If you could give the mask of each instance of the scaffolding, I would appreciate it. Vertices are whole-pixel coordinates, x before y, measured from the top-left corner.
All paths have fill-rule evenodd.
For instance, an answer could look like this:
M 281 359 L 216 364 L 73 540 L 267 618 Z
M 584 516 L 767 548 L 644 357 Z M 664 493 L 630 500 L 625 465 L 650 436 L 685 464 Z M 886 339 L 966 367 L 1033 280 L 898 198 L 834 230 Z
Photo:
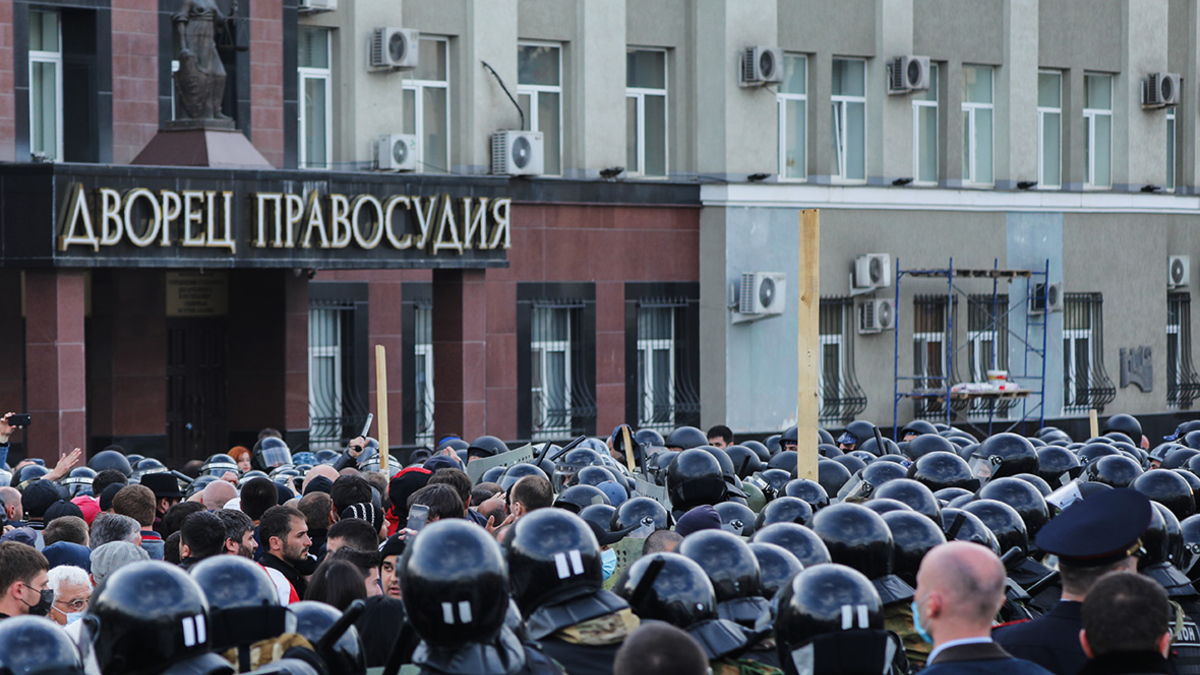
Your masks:
M 1039 429 L 1044 425 L 1045 413 L 1048 302 L 1050 292 L 1048 260 L 1042 270 L 1001 269 L 996 259 L 991 269 L 955 268 L 951 257 L 948 267 L 941 269 L 902 269 L 897 258 L 894 289 L 896 325 L 899 326 L 901 287 L 902 279 L 939 279 L 945 282 L 945 296 L 927 296 L 934 306 L 945 302 L 942 319 L 940 372 L 931 368 L 932 362 L 925 362 L 927 372 L 916 373 L 920 359 L 916 315 L 913 323 L 914 375 L 900 374 L 900 329 L 894 330 L 894 375 L 893 428 L 894 438 L 899 441 L 899 405 L 902 400 L 914 401 L 915 416 L 941 418 L 949 425 L 967 426 L 980 434 L 992 435 L 1000 423 L 1008 424 L 1001 431 L 1010 431 L 1035 420 Z M 1017 390 L 981 391 L 957 390 L 956 357 L 966 350 L 975 348 L 979 342 L 968 337 L 960 346 L 955 344 L 957 299 L 966 298 L 970 322 L 972 308 L 985 312 L 986 320 L 971 333 L 992 336 L 992 353 L 988 355 L 987 369 L 977 366 L 976 373 L 997 368 L 999 344 L 1004 343 L 1007 363 L 1007 380 L 1020 386 Z M 961 280 L 991 279 L 991 294 L 971 294 L 961 286 Z M 1002 281 L 1007 285 L 1018 279 L 1026 280 L 1025 294 L 1019 298 L 1000 293 Z M 1013 330 L 1008 318 L 1016 312 L 1024 313 L 1023 331 Z M 1021 348 L 1018 360 L 1007 348 L 1008 338 L 1017 340 Z M 1015 409 L 1021 413 L 1013 419 L 1007 415 Z M 1033 329 L 1040 329 L 1040 336 L 1029 337 Z M 1039 357 L 1031 364 L 1031 356 Z

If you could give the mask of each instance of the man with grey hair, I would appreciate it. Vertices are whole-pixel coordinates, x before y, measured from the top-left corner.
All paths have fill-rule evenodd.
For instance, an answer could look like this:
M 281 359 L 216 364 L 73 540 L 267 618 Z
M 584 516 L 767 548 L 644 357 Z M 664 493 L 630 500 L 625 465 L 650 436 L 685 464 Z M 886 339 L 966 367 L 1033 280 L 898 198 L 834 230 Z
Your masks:
M 91 554 L 91 562 L 92 568 L 91 575 L 93 586 L 99 588 L 111 574 L 121 567 L 130 563 L 149 559 L 149 555 L 135 543 L 124 541 L 114 541 L 100 546 L 94 549 Z
M 1006 572 L 1003 563 L 989 548 L 970 542 L 955 541 L 936 546 L 927 553 L 920 565 L 913 603 L 913 621 L 917 633 L 933 644 L 923 675 L 954 675 L 987 671 L 1003 675 L 1049 675 L 1049 671 L 1033 663 L 1014 657 L 991 640 L 992 621 L 1005 600 Z
M 108 543 L 120 541 L 141 545 L 141 526 L 136 520 L 128 516 L 116 514 L 100 514 L 93 522 L 90 541 L 90 546 L 93 551 Z
M 48 616 L 62 626 L 70 625 L 82 617 L 88 606 L 93 589 L 88 573 L 82 568 L 71 565 L 61 565 L 51 569 L 48 574 L 47 585 L 54 593 L 54 599 Z

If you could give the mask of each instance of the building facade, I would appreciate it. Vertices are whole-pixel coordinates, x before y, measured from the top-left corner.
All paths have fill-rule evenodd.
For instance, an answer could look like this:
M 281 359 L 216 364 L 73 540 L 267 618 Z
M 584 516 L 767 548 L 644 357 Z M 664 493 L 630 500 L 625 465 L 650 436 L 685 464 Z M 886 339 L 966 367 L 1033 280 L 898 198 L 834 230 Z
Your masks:
M 390 442 L 398 446 L 487 433 L 512 441 L 604 434 L 621 421 L 660 428 L 725 423 L 741 434 L 775 433 L 795 421 L 798 369 L 799 211 L 820 208 L 821 422 L 832 429 L 860 417 L 888 426 L 921 417 L 994 430 L 1051 421 L 1081 430 L 1088 411 L 1137 413 L 1154 434 L 1189 416 L 1200 386 L 1192 361 L 1190 252 L 1200 246 L 1196 116 L 1200 11 L 1184 0 L 847 0 L 575 0 L 243 0 L 217 47 L 227 74 L 223 109 L 273 169 L 143 166 L 137 156 L 175 118 L 179 0 L 16 0 L 0 4 L 0 250 L 0 293 L 21 300 L 0 337 L 0 407 L 36 414 L 23 446 L 34 456 L 117 443 L 178 462 L 250 442 L 265 425 L 283 429 L 294 447 L 325 448 L 357 434 L 376 403 L 376 345 L 386 346 Z M 985 381 L 989 370 L 1005 370 L 1024 392 L 1016 397 L 949 397 L 950 388 Z M 1179 85 L 1162 101 L 1144 100 L 1144 81 L 1165 72 Z M 747 314 L 763 277 L 778 283 L 766 314 Z

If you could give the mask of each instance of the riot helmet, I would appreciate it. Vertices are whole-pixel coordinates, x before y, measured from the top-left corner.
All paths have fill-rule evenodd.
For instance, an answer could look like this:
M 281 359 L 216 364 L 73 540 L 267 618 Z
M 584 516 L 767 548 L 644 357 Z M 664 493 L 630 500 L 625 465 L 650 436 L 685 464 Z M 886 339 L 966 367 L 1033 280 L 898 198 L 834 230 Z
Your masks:
M 880 462 L 865 467 L 856 473 L 842 488 L 836 497 L 842 502 L 861 502 L 872 498 L 878 488 L 888 481 L 906 477 L 907 469 L 903 466 L 893 462 Z
M 1181 447 L 1173 450 L 1162 460 L 1160 468 L 1171 469 L 1185 466 L 1194 472 L 1198 469 L 1192 465 L 1192 459 L 1200 455 L 1200 451 L 1189 448 Z
M 680 511 L 686 511 L 696 506 L 707 504 L 711 505 L 724 501 L 727 495 L 727 485 L 724 480 L 719 462 L 709 453 L 699 449 L 692 449 L 681 451 L 667 469 L 667 488 L 673 508 Z
M 946 542 L 946 537 L 940 526 L 940 518 L 935 522 L 915 512 L 893 511 L 881 515 L 892 535 L 893 543 L 893 572 L 911 586 L 917 585 L 916 577 L 921 561 L 926 553 L 935 546 Z
M 282 439 L 269 436 L 258 440 L 252 448 L 251 464 L 253 468 L 263 471 L 268 471 L 283 465 L 290 465 L 292 461 L 290 449 Z
M 510 571 L 509 582 L 512 594 L 523 614 L 528 617 L 535 609 L 567 592 L 575 590 L 599 590 L 603 581 L 600 548 L 593 530 L 582 518 L 559 509 L 538 509 L 517 520 L 503 544 Z
M 466 449 L 469 458 L 483 458 L 490 457 L 507 452 L 508 448 L 504 442 L 495 436 L 483 435 L 472 441 Z
M 212 649 L 220 651 L 276 637 L 286 632 L 286 609 L 279 604 L 278 592 L 270 577 L 261 566 L 246 558 L 233 555 L 217 555 L 202 560 L 189 570 L 191 577 L 202 588 L 209 605 L 211 621 L 210 629 Z
M 517 481 L 524 477 L 532 475 L 540 476 L 549 480 L 549 476 L 541 468 L 529 463 L 518 463 L 506 468 L 502 467 L 492 467 L 501 469 L 501 473 L 496 481 L 503 491 L 507 492 Z
M 233 472 L 235 476 L 241 474 L 236 461 L 229 454 L 213 454 L 205 461 L 200 470 L 200 476 L 213 476 L 219 478 L 227 472 Z
M 974 493 L 963 488 L 955 487 L 951 487 L 938 490 L 933 493 L 934 495 L 944 507 L 957 498 L 964 496 L 972 496 Z
M 1102 457 L 1086 466 L 1085 471 L 1088 481 L 1103 483 L 1115 488 L 1129 487 L 1143 472 L 1138 463 L 1128 457 L 1122 455 Z
M 753 530 L 761 529 L 776 523 L 796 523 L 802 525 L 807 525 L 811 522 L 814 512 L 811 506 L 799 498 L 784 496 L 777 498 L 766 504 L 756 517 Z
M 790 473 L 781 469 L 772 468 L 764 471 L 760 474 L 761 478 L 765 481 L 776 495 L 780 494 L 788 483 L 792 478 Z
M 969 463 L 973 474 L 983 484 L 992 479 L 1023 473 L 1036 472 L 1038 468 L 1036 451 L 1030 442 L 1023 437 L 1013 433 L 1005 432 L 990 437 L 984 440 L 972 454 L 972 458 Z
M 451 647 L 468 642 L 487 642 L 497 635 L 503 626 L 508 606 L 508 570 L 501 548 L 484 529 L 464 519 L 444 519 L 428 525 L 406 548 L 397 571 L 400 579 L 402 599 L 415 631 L 428 644 L 435 647 Z M 456 564 L 446 564 L 451 554 Z
M 880 515 L 897 510 L 909 511 L 913 511 L 912 507 L 895 499 L 885 498 L 874 498 L 862 504 L 862 505 Z
M 798 455 L 796 451 L 792 450 L 783 450 L 772 457 L 768 463 L 768 467 L 785 471 L 792 475 L 795 472 L 798 461 Z
M 790 497 L 795 497 L 808 503 L 812 508 L 814 512 L 829 505 L 830 501 L 826 490 L 820 483 L 807 479 L 794 479 L 784 484 L 783 494 Z
M 4 675 L 83 675 L 85 671 L 76 645 L 63 628 L 49 619 L 38 616 L 15 616 L 0 622 L 0 672 Z
M 867 462 L 856 456 L 860 451 L 854 451 L 828 459 L 817 461 L 831 461 L 842 465 L 848 471 L 851 476 L 867 466 Z
M 820 459 L 817 464 L 818 474 L 817 482 L 825 489 L 827 494 L 837 495 L 843 486 L 848 482 L 851 476 L 851 472 L 844 466 L 833 460 Z
M 1181 468 L 1171 469 L 1170 470 L 1183 478 L 1191 487 L 1194 494 L 1200 491 L 1200 477 L 1188 470 Z
M 1130 486 L 1135 490 L 1142 493 L 1152 500 L 1165 506 L 1181 521 L 1195 514 L 1196 510 L 1195 498 L 1191 484 L 1175 471 L 1162 469 L 1153 469 L 1137 477 Z
M 907 443 L 904 449 L 904 454 L 911 459 L 915 460 L 927 454 L 940 451 L 954 453 L 956 450 L 956 446 L 944 437 L 934 434 L 923 434 L 915 437 Z
M 699 447 L 704 445 L 708 445 L 707 435 L 698 428 L 691 426 L 682 426 L 673 430 L 664 440 L 664 446 L 668 448 L 676 448 L 681 450 L 685 450 Z
M 989 548 L 998 556 L 1002 553 L 1000 544 L 996 536 L 984 523 L 979 517 L 970 512 L 957 508 L 947 507 L 942 509 L 942 529 L 947 541 L 967 541 L 979 544 Z
M 822 510 L 813 517 L 812 528 L 826 545 L 833 562 L 849 566 L 861 572 L 871 579 L 877 579 L 891 574 L 893 541 L 886 524 L 880 515 L 858 504 L 836 504 Z
M 665 441 L 661 433 L 653 429 L 644 428 L 638 430 L 632 435 L 635 442 L 645 448 L 660 448 L 665 447 Z
M 779 545 L 793 554 L 806 567 L 831 562 L 830 553 L 825 543 L 817 533 L 807 527 L 793 523 L 777 523 L 758 530 L 751 539 L 752 542 L 759 542 Z
M 88 613 L 99 620 L 99 629 L 94 637 L 95 657 L 101 672 L 106 674 L 139 675 L 161 672 L 169 666 L 210 652 L 212 625 L 209 619 L 209 608 L 201 587 L 181 569 L 167 563 L 150 560 L 135 562 L 122 567 L 109 576 L 91 598 Z
M 792 425 L 783 431 L 780 435 L 780 446 L 783 451 L 795 451 L 798 447 L 798 429 L 796 425 Z
M 589 466 L 579 469 L 571 479 L 569 485 L 585 485 L 598 486 L 602 483 L 607 482 L 613 482 L 617 481 L 617 476 L 608 468 L 601 466 Z
M 626 530 L 631 527 L 639 526 L 625 536 L 628 538 L 645 538 L 655 531 L 670 528 L 670 515 L 666 508 L 658 502 L 648 497 L 638 496 L 630 499 L 619 505 L 614 513 L 609 527 L 610 531 Z
M 1038 475 L 1049 484 L 1052 489 L 1056 489 L 1068 483 L 1079 475 L 1082 471 L 1082 466 L 1078 457 L 1069 450 L 1060 446 L 1048 445 L 1037 450 L 1038 462 Z
M 1042 494 L 1031 484 L 1016 477 L 1008 477 L 992 480 L 979 491 L 978 497 L 983 500 L 994 500 L 1005 503 L 1016 511 L 1024 524 L 1029 538 L 1035 537 L 1038 532 L 1050 519 L 1049 509 Z
M 577 447 L 570 450 L 560 459 L 556 460 L 552 483 L 553 487 L 557 490 L 565 487 L 579 470 L 588 466 L 602 466 L 603 462 L 600 453 L 591 448 Z
M 857 444 L 857 446 L 854 450 L 848 449 L 844 451 L 847 453 L 858 451 L 866 452 L 877 457 L 884 457 L 894 455 L 901 455 L 902 451 L 897 443 L 891 439 L 887 438 L 883 438 L 883 448 L 880 449 L 876 438 L 873 435 Z
M 583 508 L 578 515 L 581 519 L 590 524 L 593 523 L 599 527 L 602 531 L 606 532 L 610 531 L 611 521 L 616 512 L 616 508 L 610 505 L 600 504 L 594 504 Z
M 922 456 L 909 467 L 907 476 L 926 486 L 935 492 L 948 488 L 962 488 L 973 493 L 979 486 L 979 480 L 973 476 L 969 464 L 962 458 L 954 454 L 943 452 L 935 452 Z
M 133 475 L 133 470 L 129 461 L 124 455 L 114 450 L 103 450 L 92 457 L 87 465 L 98 473 L 107 469 L 114 469 L 119 471 L 124 474 L 127 478 Z
M 722 529 L 739 536 L 746 537 L 752 536 L 756 530 L 756 515 L 748 506 L 734 502 L 724 502 L 713 506 L 722 521 Z
M 909 440 L 909 437 L 918 437 L 922 435 L 937 435 L 939 430 L 931 423 L 925 420 L 918 419 L 910 422 L 903 427 L 901 435 L 902 440 Z
M 62 480 L 62 484 L 67 490 L 71 498 L 83 495 L 86 496 L 93 496 L 92 482 L 98 472 L 88 467 L 81 467 L 72 468 L 67 476 Z
M 309 641 L 314 647 L 318 646 L 324 636 L 342 616 L 342 612 L 330 605 L 316 601 L 301 601 L 289 604 L 286 609 L 295 620 L 296 628 L 295 632 Z M 366 675 L 366 655 L 357 629 L 351 624 L 330 649 L 319 653 L 323 661 L 328 665 L 330 672 L 340 675 Z
M 778 545 L 762 542 L 752 542 L 747 544 L 759 562 L 762 597 L 770 599 L 799 572 L 805 568 L 795 555 Z
M 552 505 L 556 508 L 566 510 L 577 514 L 589 505 L 600 504 L 611 505 L 607 495 L 597 487 L 590 485 L 574 485 L 560 492 Z
M 759 564 L 751 549 L 739 536 L 726 531 L 708 529 L 689 534 L 679 545 L 677 552 L 691 559 L 702 567 L 713 585 L 718 603 L 718 615 L 752 629 L 759 617 L 768 610 L 767 602 L 762 596 Z
M 1025 473 L 1016 475 L 1013 477 L 1024 481 L 1033 486 L 1044 498 L 1051 494 L 1053 490 L 1047 482 L 1039 476 L 1032 474 Z
M 761 442 L 752 440 L 745 441 L 742 441 L 739 445 L 752 451 L 758 458 L 760 462 L 764 463 L 768 462 L 771 456 L 770 450 Z
M 858 445 L 864 442 L 869 438 L 874 438 L 875 426 L 868 421 L 858 420 L 850 423 L 836 439 L 839 448 L 845 450 L 856 450 Z
M 1187 575 L 1194 582 L 1200 580 L 1200 544 L 1200 513 L 1182 520 L 1180 524 L 1183 545 L 1180 559 L 1176 566 Z
M 979 499 L 963 506 L 963 510 L 977 516 L 995 536 L 1000 547 L 1002 557 L 1014 548 L 1020 551 L 1020 558 L 1028 557 L 1029 551 L 1028 532 L 1024 523 L 1017 511 L 1007 504 L 993 499 Z
M 763 464 L 756 453 L 743 445 L 730 445 L 723 449 L 725 453 L 732 463 L 735 473 L 740 479 L 744 479 L 762 470 Z
M 1080 448 L 1076 454 L 1081 465 L 1087 466 L 1104 457 L 1111 456 L 1119 456 L 1121 452 L 1108 443 L 1089 443 Z
M 940 522 L 941 505 L 930 489 L 916 480 L 902 478 L 885 483 L 875 494 L 876 498 L 894 499 L 907 505 L 915 511 L 927 517 L 936 522 Z

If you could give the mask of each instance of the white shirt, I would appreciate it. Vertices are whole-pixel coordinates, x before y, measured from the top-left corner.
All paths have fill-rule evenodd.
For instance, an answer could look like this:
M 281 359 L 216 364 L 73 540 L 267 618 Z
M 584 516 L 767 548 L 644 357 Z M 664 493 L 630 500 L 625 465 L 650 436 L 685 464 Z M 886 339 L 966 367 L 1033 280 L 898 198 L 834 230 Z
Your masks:
M 994 642 L 991 637 L 975 637 L 971 638 L 965 638 L 948 641 L 937 646 L 932 650 L 926 660 L 926 664 L 931 664 L 941 651 L 951 647 L 972 644 L 981 644 Z
M 92 645 L 82 645 L 83 638 L 82 629 L 84 625 L 84 621 L 76 621 L 63 627 L 63 629 L 79 648 L 81 652 L 86 652 L 87 656 L 84 666 L 86 675 L 101 675 Z

